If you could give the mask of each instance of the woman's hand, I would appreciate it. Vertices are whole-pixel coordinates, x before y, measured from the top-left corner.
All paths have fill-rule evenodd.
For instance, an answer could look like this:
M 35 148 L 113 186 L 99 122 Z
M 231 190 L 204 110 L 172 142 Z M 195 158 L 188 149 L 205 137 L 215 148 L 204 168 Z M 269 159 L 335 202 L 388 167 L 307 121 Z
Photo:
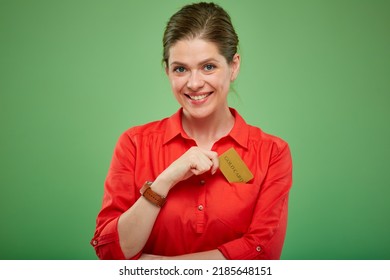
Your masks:
M 197 147 L 192 147 L 175 161 L 165 170 L 161 173 L 159 177 L 160 179 L 164 178 L 165 182 L 169 182 L 171 188 L 179 182 L 187 179 L 194 175 L 199 175 L 210 171 L 213 175 L 219 167 L 219 163 L 218 154 L 215 152 L 207 150 Z

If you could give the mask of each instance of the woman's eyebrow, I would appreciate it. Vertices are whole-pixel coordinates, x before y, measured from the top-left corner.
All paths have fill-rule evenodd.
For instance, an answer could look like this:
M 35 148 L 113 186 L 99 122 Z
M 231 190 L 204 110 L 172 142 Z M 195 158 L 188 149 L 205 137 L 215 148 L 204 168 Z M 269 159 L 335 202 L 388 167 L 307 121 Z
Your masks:
M 214 63 L 218 63 L 218 61 L 216 59 L 212 58 L 209 58 L 205 59 L 198 63 L 198 66 L 203 65 L 207 63 L 214 62 Z M 179 61 L 174 61 L 170 63 L 171 67 L 173 65 L 177 65 L 188 66 L 187 64 Z
M 177 65 L 188 66 L 186 64 L 178 61 L 174 61 L 170 63 L 171 67 L 173 65 Z

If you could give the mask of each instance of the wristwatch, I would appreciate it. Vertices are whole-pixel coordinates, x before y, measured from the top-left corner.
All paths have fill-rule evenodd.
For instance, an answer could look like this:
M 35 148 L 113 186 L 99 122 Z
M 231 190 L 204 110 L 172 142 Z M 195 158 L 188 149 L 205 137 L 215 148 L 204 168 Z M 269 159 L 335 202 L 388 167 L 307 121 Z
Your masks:
M 162 207 L 164 204 L 166 200 L 166 197 L 160 195 L 155 192 L 151 189 L 151 186 L 153 183 L 154 182 L 146 181 L 140 190 L 141 195 L 147 199 L 150 202 L 155 205 L 159 207 Z

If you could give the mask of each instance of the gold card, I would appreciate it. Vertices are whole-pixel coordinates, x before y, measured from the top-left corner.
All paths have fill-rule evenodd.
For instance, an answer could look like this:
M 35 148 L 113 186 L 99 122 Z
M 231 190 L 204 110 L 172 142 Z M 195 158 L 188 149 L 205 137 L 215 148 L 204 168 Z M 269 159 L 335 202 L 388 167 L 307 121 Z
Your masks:
M 231 148 L 219 156 L 219 167 L 221 171 L 226 178 L 230 183 L 246 183 L 251 180 L 254 176 L 234 148 Z

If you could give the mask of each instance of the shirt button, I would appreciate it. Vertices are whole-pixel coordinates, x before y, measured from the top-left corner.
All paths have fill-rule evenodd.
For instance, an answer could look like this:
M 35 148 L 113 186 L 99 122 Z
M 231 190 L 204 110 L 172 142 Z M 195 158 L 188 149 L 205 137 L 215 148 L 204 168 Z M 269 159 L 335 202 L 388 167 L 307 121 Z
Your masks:
M 93 240 L 92 244 L 95 246 L 99 243 L 98 242 L 97 240 Z
M 203 205 L 199 205 L 198 208 L 199 211 L 203 211 L 204 208 Z
M 200 182 L 200 185 L 203 185 L 201 186 L 205 185 L 205 180 L 200 180 L 199 184 Z
M 260 252 L 261 251 L 261 247 L 259 246 L 257 246 L 256 249 L 257 252 Z

